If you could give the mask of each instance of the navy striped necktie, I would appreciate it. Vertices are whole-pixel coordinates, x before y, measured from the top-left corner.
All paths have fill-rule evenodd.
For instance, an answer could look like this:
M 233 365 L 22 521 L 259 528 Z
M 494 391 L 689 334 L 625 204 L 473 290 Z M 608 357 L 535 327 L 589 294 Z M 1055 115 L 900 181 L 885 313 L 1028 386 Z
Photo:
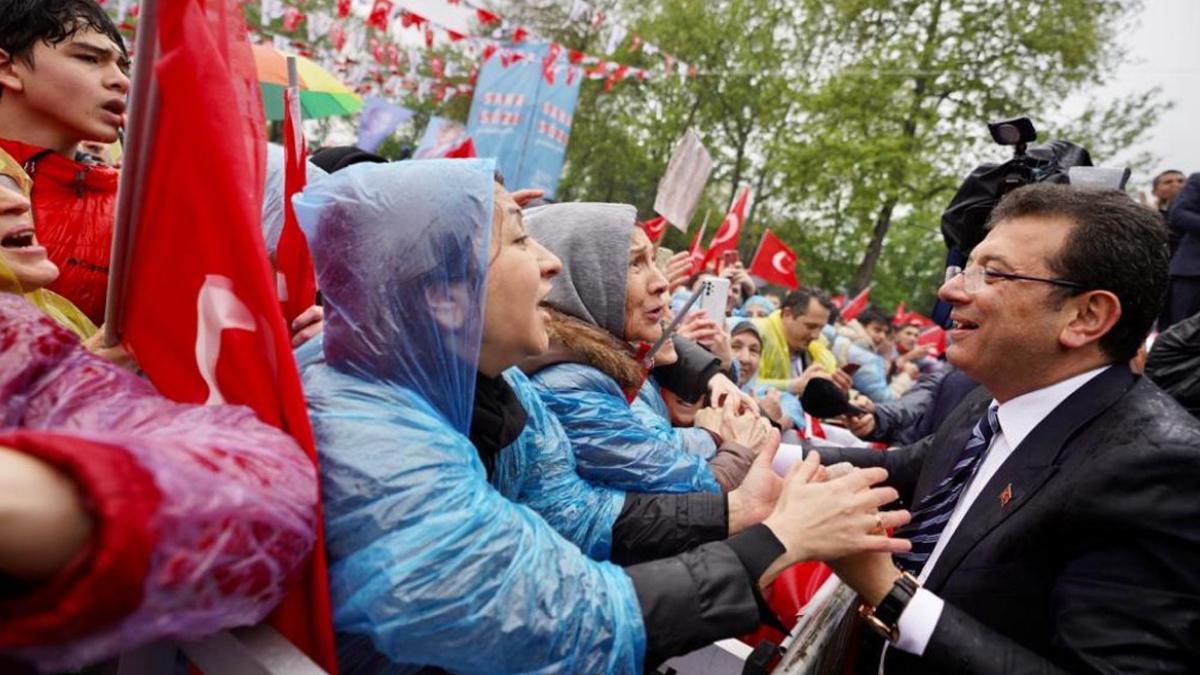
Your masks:
M 965 487 L 984 457 L 999 426 L 997 406 L 992 405 L 976 425 L 968 441 L 949 475 L 921 500 L 912 514 L 912 522 L 893 533 L 898 538 L 908 538 L 912 544 L 911 552 L 894 555 L 898 566 L 918 576 L 935 548 L 938 540 L 945 528 Z

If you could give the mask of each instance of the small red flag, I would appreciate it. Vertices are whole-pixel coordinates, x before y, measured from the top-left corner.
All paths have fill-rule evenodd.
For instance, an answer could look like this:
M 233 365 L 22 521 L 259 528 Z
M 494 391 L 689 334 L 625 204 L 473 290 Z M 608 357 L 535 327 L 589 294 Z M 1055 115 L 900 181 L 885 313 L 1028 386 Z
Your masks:
M 746 186 L 734 202 L 709 246 L 705 262 L 718 258 L 719 254 L 727 250 L 735 250 L 743 228 L 750 189 Z
M 464 158 L 462 159 L 476 158 L 477 156 L 473 141 L 469 136 L 463 142 L 446 152 L 444 158 Z
M 624 80 L 628 71 L 628 65 L 621 65 L 613 71 L 606 80 L 604 87 L 604 92 L 610 92 L 617 81 L 618 82 Z
M 305 237 L 298 224 L 291 202 L 292 196 L 302 191 L 306 183 L 307 150 L 301 122 L 300 92 L 298 87 L 287 87 L 285 91 L 285 103 L 283 124 L 285 165 L 284 180 L 284 222 L 276 252 L 276 262 L 279 298 L 282 303 L 285 323 L 290 327 L 292 321 L 316 302 L 316 287 L 312 261 Z
M 945 353 L 946 347 L 946 335 L 945 331 L 942 327 L 935 325 L 930 326 L 922 330 L 918 337 L 917 344 L 934 348 L 930 354 L 938 358 Z
M 518 44 L 525 41 L 528 37 L 528 32 L 524 27 L 518 26 L 513 33 L 512 40 L 514 44 Z
M 401 26 L 404 28 L 415 26 L 421 26 L 426 22 L 425 18 L 410 11 L 406 10 L 402 10 L 400 14 L 401 18 Z
M 351 0 L 337 0 L 337 18 L 345 18 L 349 16 L 351 7 Z
M 388 21 L 393 5 L 392 0 L 375 0 L 366 22 L 368 26 L 374 27 L 382 31 L 386 31 L 388 27 Z
M 668 224 L 664 217 L 659 216 L 652 219 L 639 223 L 642 228 L 645 232 L 652 243 L 656 243 L 660 240 L 664 233 Z
M 787 245 L 769 230 L 765 230 L 757 252 L 748 269 L 749 273 L 762 279 L 768 283 L 780 285 L 792 289 L 798 288 L 795 272 L 797 256 Z
M 856 318 L 868 305 L 871 287 L 869 285 L 853 298 L 846 302 L 845 306 L 841 309 L 841 315 L 844 320 L 848 322 Z
M 125 343 L 158 391 L 175 401 L 246 404 L 265 422 L 287 431 L 316 463 L 316 457 L 300 382 L 268 262 L 260 221 L 265 159 L 262 101 L 253 58 L 238 0 L 175 0 L 159 4 L 159 57 L 152 72 L 159 95 L 141 185 L 132 205 L 138 226 L 129 242 L 122 328 Z M 272 614 L 271 624 L 331 674 L 337 667 L 331 619 L 320 505 L 316 508 L 317 542 L 303 577 Z
M 689 248 L 689 255 L 692 263 L 691 270 L 692 275 L 703 269 L 707 257 L 703 245 L 703 237 L 705 229 L 703 224 L 693 240 Z
M 305 20 L 305 15 L 301 10 L 295 7 L 289 6 L 285 8 L 282 21 L 283 30 L 287 32 L 294 32 L 298 29 L 300 24 Z
M 542 62 L 542 68 L 543 76 L 547 83 L 552 86 L 555 84 L 555 65 L 563 47 L 557 43 L 551 42 L 548 48 L 547 53 Z
M 490 12 L 483 9 L 477 9 L 476 12 L 478 20 L 484 24 L 489 24 L 498 23 L 501 21 L 500 17 Z

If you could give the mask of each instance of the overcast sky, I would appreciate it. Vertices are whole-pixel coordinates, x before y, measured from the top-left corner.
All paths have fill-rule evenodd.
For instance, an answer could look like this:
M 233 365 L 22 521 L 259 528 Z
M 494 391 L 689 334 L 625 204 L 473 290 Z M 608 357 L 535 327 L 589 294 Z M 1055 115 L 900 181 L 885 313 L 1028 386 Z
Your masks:
M 1141 16 L 1129 28 L 1122 41 L 1129 50 L 1127 62 L 1120 67 L 1113 82 L 1101 90 L 1088 93 L 1088 97 L 1103 100 L 1140 91 L 1155 85 L 1162 87 L 1165 97 L 1175 103 L 1175 108 L 1162 117 L 1142 147 L 1160 159 L 1162 168 L 1178 169 L 1188 173 L 1200 170 L 1200 0 L 1144 0 L 1144 9 Z M 1131 181 L 1134 187 L 1147 190 L 1151 175 L 1133 176 Z M 1110 158 L 1097 158 L 1107 164 Z

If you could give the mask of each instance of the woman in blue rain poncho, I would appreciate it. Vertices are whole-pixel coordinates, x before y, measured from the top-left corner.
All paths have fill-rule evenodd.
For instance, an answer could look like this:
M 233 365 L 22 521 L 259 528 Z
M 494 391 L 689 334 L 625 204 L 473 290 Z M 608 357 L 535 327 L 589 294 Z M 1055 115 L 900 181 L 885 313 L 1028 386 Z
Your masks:
M 636 226 L 636 210 L 630 205 L 572 203 L 537 207 L 526 212 L 530 233 L 563 261 L 563 273 L 549 295 L 551 347 L 546 353 L 522 363 L 548 407 L 565 427 L 576 455 L 579 473 L 591 483 L 637 492 L 728 491 L 739 484 L 757 450 L 726 441 L 710 457 L 690 452 L 675 438 L 664 437 L 663 430 L 646 425 L 653 394 L 646 392 L 640 415 L 631 411 L 629 394 L 643 388 L 642 368 L 630 343 L 655 341 L 662 333 L 661 323 L 668 312 L 667 280 L 653 263 L 652 247 L 644 232 Z
M 547 334 L 537 307 L 559 263 L 524 233 L 516 203 L 493 182 L 491 161 L 449 160 L 358 166 L 337 173 L 294 200 L 309 241 L 327 309 L 322 358 L 305 367 L 304 382 L 321 460 L 334 617 L 343 672 L 393 672 L 427 664 L 456 672 L 636 672 L 667 657 L 752 628 L 760 618 L 754 589 L 791 561 L 895 546 L 867 532 L 877 523 L 872 507 L 894 497 L 894 491 L 867 486 L 882 479 L 878 472 L 857 474 L 862 489 L 846 490 L 847 482 L 807 483 L 817 469 L 811 460 L 782 483 L 764 479 L 764 493 L 783 494 L 762 524 L 680 555 L 626 568 L 592 560 L 535 512 L 513 501 L 521 491 L 548 485 L 530 456 L 551 451 L 557 428 L 523 377 L 507 367 L 546 348 Z M 747 519 L 734 513 L 746 504 L 731 493 L 721 501 L 731 530 Z M 627 498 L 612 529 L 614 556 L 621 545 L 621 523 L 630 502 Z M 576 532 L 574 538 L 596 553 L 598 537 Z

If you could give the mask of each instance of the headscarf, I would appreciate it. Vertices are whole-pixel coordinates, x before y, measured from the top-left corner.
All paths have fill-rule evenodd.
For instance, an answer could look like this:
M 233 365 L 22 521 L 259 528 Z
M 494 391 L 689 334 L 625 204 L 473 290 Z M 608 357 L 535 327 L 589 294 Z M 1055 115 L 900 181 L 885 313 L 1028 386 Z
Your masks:
M 626 285 L 630 241 L 636 222 L 636 209 L 631 205 L 602 203 L 562 203 L 529 209 L 525 213 L 525 224 L 529 234 L 562 261 L 562 270 L 545 302 L 555 309 L 603 329 L 624 340 Z
M 24 296 L 27 300 L 61 325 L 71 330 L 82 339 L 90 338 L 97 330 L 93 322 L 80 310 L 68 300 L 51 291 L 44 289 L 25 291 L 13 272 L 0 256 L 0 292 L 10 293 Z M 0 175 L 7 176 L 15 181 L 27 199 L 31 197 L 32 181 L 28 175 L 12 156 L 0 148 Z
M 469 431 L 482 329 L 487 255 L 493 215 L 494 161 L 458 159 L 355 165 L 331 175 L 292 199 L 313 254 L 315 270 L 325 303 L 324 353 L 328 365 L 369 381 L 396 384 L 419 395 L 436 407 L 454 428 L 465 434 Z
M 741 310 L 748 314 L 750 309 L 754 307 L 758 307 L 765 310 L 768 315 L 778 308 L 768 298 L 762 295 L 753 295 L 745 300 L 741 306 Z

